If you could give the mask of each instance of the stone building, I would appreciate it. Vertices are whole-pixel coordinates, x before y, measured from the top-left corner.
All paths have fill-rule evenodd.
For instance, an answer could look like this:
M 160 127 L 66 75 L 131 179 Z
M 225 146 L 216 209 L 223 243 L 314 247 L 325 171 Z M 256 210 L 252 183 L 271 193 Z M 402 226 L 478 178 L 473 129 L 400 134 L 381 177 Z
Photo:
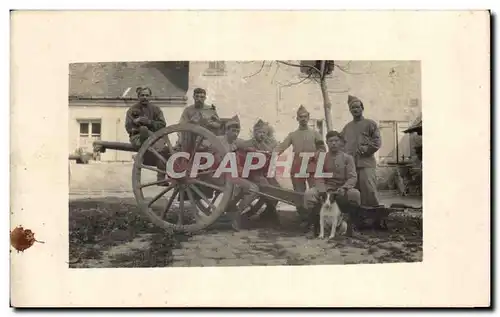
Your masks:
M 79 63 L 70 65 L 69 74 L 69 147 L 70 154 L 77 149 L 82 148 L 87 151 L 92 151 L 92 142 L 97 139 L 122 142 L 128 142 L 128 135 L 125 130 L 125 114 L 130 106 L 137 102 L 135 90 L 138 86 L 150 86 L 154 94 L 154 103 L 161 107 L 169 123 L 173 122 L 179 118 L 183 109 L 187 104 L 188 76 L 187 63 L 165 62 L 142 62 L 124 63 Z M 132 161 L 132 152 L 107 151 L 100 156 L 99 160 L 105 162 Z
M 135 102 L 135 90 L 137 86 L 146 85 L 151 86 L 154 98 L 153 102 L 162 108 L 168 124 L 177 123 L 184 108 L 193 102 L 192 91 L 199 86 L 207 90 L 207 103 L 216 105 L 220 117 L 230 117 L 238 113 L 242 124 L 241 138 L 249 137 L 252 126 L 260 118 L 272 124 L 275 130 L 277 139 L 281 140 L 297 126 L 295 115 L 297 108 L 302 104 L 311 112 L 310 125 L 324 135 L 327 131 L 324 118 L 323 102 L 319 84 L 307 74 L 307 67 L 293 67 L 270 61 L 197 61 L 191 62 L 143 62 L 71 64 L 70 69 L 69 102 L 70 112 L 69 130 L 70 134 L 69 149 L 71 153 L 78 148 L 88 148 L 93 139 L 127 142 L 128 138 L 124 128 L 124 118 L 127 108 Z M 413 136 L 403 133 L 421 114 L 421 76 L 420 61 L 335 61 L 339 65 L 327 79 L 328 92 L 332 103 L 333 129 L 340 130 L 351 118 L 346 101 L 349 94 L 358 96 L 365 104 L 365 116 L 379 122 L 383 144 L 377 156 L 381 171 L 388 161 L 407 160 L 412 153 Z M 132 153 L 110 151 L 101 155 L 100 160 L 104 162 L 115 161 L 132 161 Z M 300 60 L 287 62 L 301 64 Z

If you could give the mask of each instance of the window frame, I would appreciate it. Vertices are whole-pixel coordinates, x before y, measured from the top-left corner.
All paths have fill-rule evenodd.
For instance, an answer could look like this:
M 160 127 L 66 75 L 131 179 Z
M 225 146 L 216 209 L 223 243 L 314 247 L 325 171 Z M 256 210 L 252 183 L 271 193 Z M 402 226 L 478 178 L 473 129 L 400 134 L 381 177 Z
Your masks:
M 326 134 L 325 131 L 325 120 L 323 119 L 310 118 L 308 123 L 308 127 L 316 131 L 324 138 Z
M 226 66 L 226 61 L 208 61 L 208 66 L 203 75 L 206 76 L 222 76 L 227 74 Z
M 398 164 L 404 162 L 410 161 L 412 154 L 412 138 L 409 136 L 408 141 L 409 156 L 406 156 L 404 152 L 401 156 L 400 154 L 402 150 L 399 149 L 403 147 L 400 143 L 400 133 L 409 127 L 411 123 L 407 120 L 379 120 L 378 125 L 382 140 L 382 145 L 387 144 L 387 139 L 382 138 L 382 129 L 386 128 L 391 129 L 393 134 L 392 145 L 390 152 L 388 152 L 393 154 L 389 155 L 380 156 L 380 150 L 376 152 L 377 156 L 377 160 L 381 165 Z
M 79 137 L 102 137 L 102 120 L 100 119 L 78 119 L 75 121 L 77 121 L 79 129 Z M 93 133 L 93 124 L 99 125 L 101 127 L 99 128 L 100 132 L 98 133 Z M 86 124 L 87 126 L 87 130 L 88 132 L 86 134 L 81 132 L 81 128 L 82 124 Z

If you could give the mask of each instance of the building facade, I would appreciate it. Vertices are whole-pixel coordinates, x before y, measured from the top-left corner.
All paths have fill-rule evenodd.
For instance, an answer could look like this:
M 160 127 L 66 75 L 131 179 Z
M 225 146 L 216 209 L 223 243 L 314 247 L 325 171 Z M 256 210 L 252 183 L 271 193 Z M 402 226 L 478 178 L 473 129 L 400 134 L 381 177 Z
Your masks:
M 231 117 L 237 113 L 242 123 L 241 138 L 250 137 L 253 124 L 260 118 L 274 126 L 276 140 L 282 140 L 298 126 L 295 117 L 298 106 L 303 105 L 312 113 L 310 125 L 325 136 L 326 132 L 322 94 L 318 83 L 314 78 L 308 77 L 307 67 L 297 67 L 281 64 L 274 61 L 202 61 L 196 62 L 152 62 L 71 64 L 70 69 L 70 131 L 70 153 L 79 148 L 91 149 L 91 142 L 96 139 L 111 141 L 129 142 L 124 126 L 125 111 L 135 102 L 135 89 L 139 86 L 151 86 L 154 98 L 153 102 L 162 108 L 168 125 L 177 123 L 184 108 L 193 103 L 192 93 L 195 88 L 200 87 L 207 89 L 207 103 L 215 105 L 220 117 Z M 421 70 L 419 61 L 335 61 L 338 65 L 327 79 L 328 93 L 332 103 L 333 130 L 341 130 L 351 119 L 347 104 L 347 95 L 355 95 L 363 101 L 365 108 L 365 116 L 379 123 L 383 145 L 376 155 L 381 168 L 388 162 L 407 160 L 413 153 L 414 142 L 420 142 L 415 136 L 402 133 L 421 116 Z M 132 161 L 132 153 L 111 151 L 100 155 L 101 162 Z M 298 65 L 302 61 L 286 61 Z
M 153 102 L 163 110 L 168 124 L 178 119 L 187 103 L 186 93 L 188 89 L 188 63 L 164 62 L 128 62 L 126 63 L 93 63 L 71 64 L 69 72 L 69 150 L 71 154 L 78 149 L 92 152 L 92 141 L 97 140 L 128 142 L 129 137 L 125 129 L 125 116 L 129 107 L 136 103 L 136 88 L 140 86 L 149 86 L 152 90 L 154 98 Z M 133 152 L 107 151 L 97 159 L 102 162 L 130 162 L 133 158 Z

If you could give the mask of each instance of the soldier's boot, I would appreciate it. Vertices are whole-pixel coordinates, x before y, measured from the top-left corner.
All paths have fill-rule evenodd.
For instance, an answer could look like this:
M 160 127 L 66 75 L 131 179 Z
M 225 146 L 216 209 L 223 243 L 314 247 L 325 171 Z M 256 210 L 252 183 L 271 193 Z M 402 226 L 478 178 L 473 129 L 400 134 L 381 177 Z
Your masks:
M 320 229 L 320 219 L 319 212 L 314 209 L 308 214 L 306 233 L 307 231 L 307 237 L 313 239 L 311 238 L 315 238 L 319 235 Z
M 276 208 L 276 204 L 272 203 L 268 203 L 265 210 L 263 212 L 260 217 L 260 220 L 267 223 L 280 227 L 281 223 L 280 224 L 280 219 Z
M 299 222 L 300 220 L 299 226 L 302 230 L 306 231 L 309 230 L 310 224 L 311 226 L 310 217 L 310 213 L 308 213 L 307 209 L 303 207 L 297 207 L 297 211 L 299 215 Z

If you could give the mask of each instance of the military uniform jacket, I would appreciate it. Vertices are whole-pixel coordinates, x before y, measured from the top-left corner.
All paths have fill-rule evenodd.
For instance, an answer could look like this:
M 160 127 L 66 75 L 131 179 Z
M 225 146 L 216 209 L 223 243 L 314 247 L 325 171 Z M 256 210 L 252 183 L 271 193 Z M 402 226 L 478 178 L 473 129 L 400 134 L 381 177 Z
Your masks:
M 147 128 L 153 132 L 157 131 L 166 126 L 166 122 L 162 111 L 159 107 L 150 103 L 143 105 L 139 103 L 136 103 L 128 109 L 126 115 L 125 124 L 125 128 L 129 135 L 131 136 L 137 133 L 139 129 L 140 125 L 133 122 L 133 120 L 138 117 L 147 117 L 151 121 Z
M 354 157 L 356 166 L 358 168 L 372 168 L 376 167 L 376 160 L 374 154 L 378 151 L 381 146 L 381 138 L 379 129 L 375 121 L 363 118 L 360 120 L 354 120 L 348 123 L 341 132 L 345 140 L 345 152 Z M 362 154 L 358 153 L 360 146 L 366 146 L 367 150 L 366 152 Z

